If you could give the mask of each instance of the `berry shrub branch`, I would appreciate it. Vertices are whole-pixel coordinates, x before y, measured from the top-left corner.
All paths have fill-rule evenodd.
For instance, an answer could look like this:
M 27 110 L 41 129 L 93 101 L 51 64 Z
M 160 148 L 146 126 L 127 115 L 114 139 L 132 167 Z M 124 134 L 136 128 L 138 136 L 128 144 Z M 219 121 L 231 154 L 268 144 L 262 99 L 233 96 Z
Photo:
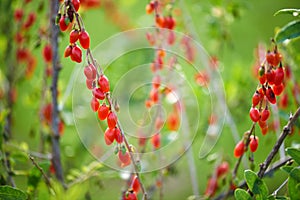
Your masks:
M 52 135 L 51 139 L 52 143 L 52 162 L 55 169 L 55 174 L 58 180 L 64 185 L 63 169 L 62 169 L 60 149 L 59 141 L 60 137 L 59 132 L 59 119 L 58 102 L 57 98 L 58 94 L 58 82 L 59 72 L 61 68 L 59 59 L 58 50 L 58 43 L 59 29 L 56 25 L 55 21 L 59 8 L 59 1 L 51 1 L 50 22 L 50 29 L 51 31 L 50 38 L 52 49 L 53 54 L 52 55 L 52 67 L 53 75 L 51 87 L 52 97 Z
M 277 153 L 280 147 L 283 143 L 288 134 L 291 133 L 291 130 L 294 124 L 299 117 L 300 115 L 300 107 L 298 107 L 297 111 L 293 114 L 295 115 L 291 115 L 288 122 L 284 127 L 282 131 L 280 136 L 269 154 L 265 161 L 260 165 L 260 169 L 258 173 L 257 174 L 259 178 L 261 178 L 263 177 L 265 172 L 272 161 L 274 157 Z

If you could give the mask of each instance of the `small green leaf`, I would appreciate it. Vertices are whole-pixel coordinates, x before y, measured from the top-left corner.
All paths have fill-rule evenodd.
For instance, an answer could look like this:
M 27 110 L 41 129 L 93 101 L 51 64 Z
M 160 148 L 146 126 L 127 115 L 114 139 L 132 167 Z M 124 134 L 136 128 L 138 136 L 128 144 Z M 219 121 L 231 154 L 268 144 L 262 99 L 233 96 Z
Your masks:
M 258 180 L 258 177 L 253 171 L 249 170 L 245 170 L 244 175 L 246 182 L 250 190 L 251 190 L 251 192 L 254 187 L 254 185 L 257 178 Z
M 251 200 L 251 196 L 244 190 L 239 188 L 237 189 L 236 189 L 234 193 L 235 199 L 242 200 Z
M 281 14 L 290 14 L 296 17 L 297 16 L 300 14 L 300 9 L 296 9 L 290 8 L 292 9 L 282 9 L 277 11 L 274 15 L 275 16 Z
M 275 36 L 275 40 L 277 43 L 281 43 L 285 41 L 287 39 L 291 39 L 296 38 L 300 36 L 300 22 L 298 19 L 297 21 L 293 21 L 289 23 L 279 30 Z
M 0 186 L 0 199 L 7 200 L 26 200 L 27 198 L 27 194 L 22 191 L 18 189 L 14 188 L 10 186 Z
M 257 174 L 250 170 L 245 170 L 244 175 L 246 182 L 249 188 L 252 192 L 255 195 L 256 199 L 266 199 L 269 192 L 268 193 L 268 189 L 266 185 L 262 180 L 258 178 Z
M 300 169 L 296 168 L 294 168 L 290 173 L 290 178 L 291 178 L 295 179 L 299 184 L 300 182 Z
M 284 166 L 280 168 L 282 169 L 281 170 L 289 174 L 294 168 L 295 167 L 289 166 Z
M 286 150 L 287 152 L 294 160 L 296 162 L 300 165 L 300 150 L 299 150 L 295 148 L 287 148 Z
M 299 184 L 300 183 L 296 182 L 298 181 L 292 178 L 289 178 L 288 185 L 288 189 L 291 200 L 299 200 L 300 195 Z

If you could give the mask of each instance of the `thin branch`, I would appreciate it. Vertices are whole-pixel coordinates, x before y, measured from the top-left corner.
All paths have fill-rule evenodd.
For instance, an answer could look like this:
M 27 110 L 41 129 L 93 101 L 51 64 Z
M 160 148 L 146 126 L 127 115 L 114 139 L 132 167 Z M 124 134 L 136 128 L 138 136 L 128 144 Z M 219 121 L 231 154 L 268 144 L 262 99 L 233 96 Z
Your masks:
M 293 114 L 295 115 L 291 115 L 289 120 L 286 126 L 285 125 L 281 133 L 281 134 L 273 148 L 264 162 L 260 165 L 260 169 L 258 173 L 257 174 L 259 178 L 262 178 L 264 176 L 264 172 L 265 172 L 272 161 L 274 157 L 277 153 L 280 147 L 289 133 L 291 132 L 292 127 L 300 115 L 300 107 L 298 107 L 297 111 Z
M 31 160 L 33 164 L 41 173 L 45 180 L 45 182 L 49 188 L 53 189 L 49 178 L 45 173 L 43 169 L 35 162 L 34 157 L 29 154 L 28 155 L 29 159 Z
M 52 0 L 50 4 L 51 4 L 50 21 L 51 26 L 50 27 L 51 33 L 50 40 L 51 42 L 53 55 L 52 60 L 53 76 L 51 88 L 52 94 L 52 131 L 53 133 L 51 138 L 52 144 L 52 160 L 55 170 L 55 174 L 58 180 L 64 185 L 63 168 L 62 170 L 61 160 L 59 140 L 60 139 L 58 127 L 59 122 L 58 107 L 57 97 L 58 93 L 58 82 L 59 72 L 61 68 L 58 53 L 58 45 L 59 29 L 57 25 L 55 23 L 56 16 L 59 10 L 59 1 Z

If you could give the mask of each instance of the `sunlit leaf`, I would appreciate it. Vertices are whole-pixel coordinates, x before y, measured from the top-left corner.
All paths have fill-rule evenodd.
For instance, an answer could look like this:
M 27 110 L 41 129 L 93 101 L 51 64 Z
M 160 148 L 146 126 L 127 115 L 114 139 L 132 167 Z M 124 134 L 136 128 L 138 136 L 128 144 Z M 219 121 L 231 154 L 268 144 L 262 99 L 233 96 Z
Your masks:
M 300 9 L 289 8 L 287 9 L 282 9 L 277 11 L 274 15 L 275 16 L 281 14 L 290 14 L 296 17 L 297 15 L 298 17 L 300 13 Z
M 236 199 L 243 200 L 251 200 L 251 195 L 250 197 L 249 193 L 242 189 L 239 189 L 239 188 L 235 190 L 234 195 Z
M 294 161 L 298 163 L 300 166 L 300 150 L 299 150 L 295 148 L 287 148 L 286 150 L 288 154 L 292 157 Z
M 10 186 L 0 186 L 0 199 L 7 200 L 26 200 L 27 198 L 27 194 L 22 191 L 18 189 L 14 188 Z
M 291 39 L 296 38 L 300 36 L 300 21 L 296 20 L 298 21 L 293 21 L 289 23 L 279 30 L 275 36 L 275 40 L 277 43 L 281 43 L 288 39 Z

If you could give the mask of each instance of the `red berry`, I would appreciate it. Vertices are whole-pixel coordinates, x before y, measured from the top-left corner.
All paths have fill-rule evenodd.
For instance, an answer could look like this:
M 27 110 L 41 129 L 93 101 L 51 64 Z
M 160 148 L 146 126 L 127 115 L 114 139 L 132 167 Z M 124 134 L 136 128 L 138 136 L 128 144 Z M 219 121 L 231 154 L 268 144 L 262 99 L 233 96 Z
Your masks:
M 271 87 L 269 86 L 266 91 L 266 96 L 267 98 L 270 103 L 275 104 L 276 102 L 276 98 L 274 93 Z
M 157 103 L 159 99 L 159 94 L 157 89 L 153 88 L 152 89 L 150 92 L 150 98 L 152 101 L 152 103 Z
M 264 84 L 266 81 L 266 75 L 264 73 L 263 75 L 259 77 L 260 84 Z
M 237 143 L 234 149 L 234 155 L 237 159 L 238 158 L 242 156 L 244 152 L 245 146 L 243 141 L 241 141 Z
M 279 96 L 282 92 L 284 89 L 284 85 L 282 83 L 279 85 L 274 85 L 273 87 L 273 91 L 276 96 Z
M 50 63 L 52 60 L 52 48 L 50 44 L 49 44 L 45 45 L 45 46 L 43 50 L 43 56 L 44 60 L 46 63 Z
M 266 135 L 268 131 L 268 126 L 266 125 L 265 127 L 261 128 L 261 131 L 263 135 Z
M 257 150 L 258 146 L 258 137 L 256 137 L 252 135 L 250 137 L 250 141 L 249 145 L 250 149 L 251 152 L 255 152 Z
M 147 3 L 146 9 L 146 13 L 149 14 L 150 14 L 154 11 L 155 7 L 155 3 L 156 2 L 152 1 L 148 4 Z
M 98 84 L 101 89 L 104 93 L 109 92 L 110 88 L 109 81 L 105 75 L 101 75 L 98 80 Z
M 76 11 L 76 13 L 79 9 L 80 5 L 80 0 L 72 0 L 72 5 L 73 3 L 74 8 Z
M 218 178 L 225 174 L 229 171 L 229 166 L 228 162 L 225 161 L 223 162 L 218 166 L 216 170 L 216 174 L 217 178 Z
M 261 96 L 259 92 L 257 91 L 253 94 L 252 101 L 252 106 L 254 107 L 259 104 L 259 103 L 261 100 Z
M 266 78 L 269 84 L 273 85 L 274 83 L 275 74 L 274 70 L 270 69 L 272 70 L 268 70 L 266 74 Z
M 138 193 L 138 192 L 140 188 L 139 180 L 138 180 L 137 176 L 134 176 L 131 184 L 132 186 L 133 191 L 137 193 Z
M 76 45 L 74 46 L 73 46 L 70 57 L 71 57 L 71 60 L 77 62 L 77 63 L 81 63 L 82 59 L 82 52 L 80 48 Z
M 134 191 L 127 191 L 125 194 L 124 200 L 137 200 L 136 192 Z
M 178 129 L 179 125 L 179 118 L 178 114 L 174 113 L 172 113 L 168 116 L 167 120 L 166 124 L 167 124 L 168 129 L 172 131 L 176 131 Z
M 88 89 L 92 90 L 94 86 L 94 80 L 86 79 L 86 85 Z
M 258 122 L 261 129 L 262 128 L 263 128 L 267 126 L 267 122 L 265 121 L 258 120 L 260 121 Z
M 70 42 L 70 43 L 74 43 L 78 40 L 79 36 L 79 31 L 76 29 L 75 29 L 71 31 L 70 34 L 70 40 L 69 38 Z
M 274 53 L 269 51 L 266 56 L 266 59 L 269 64 L 273 66 L 277 66 L 275 64 L 275 54 Z
M 63 17 L 62 15 L 59 21 L 59 24 L 61 31 L 66 31 L 68 27 L 69 24 L 65 24 L 67 23 L 65 22 L 69 20 L 66 20 L 66 16 L 64 15 Z
M 24 13 L 22 9 L 20 8 L 18 9 L 16 9 L 14 13 L 14 17 L 15 21 L 21 21 Z
M 274 63 L 273 62 L 274 66 L 276 66 L 280 63 L 282 59 L 282 55 L 278 52 L 273 53 L 275 54 Z
M 96 69 L 94 66 L 94 65 L 91 64 L 87 66 L 84 68 L 84 73 L 87 79 L 92 80 L 94 80 L 95 79 L 97 74 Z
M 103 100 L 105 99 L 105 95 L 100 88 L 94 88 L 92 92 L 94 97 L 98 99 Z
M 257 108 L 252 107 L 250 110 L 249 114 L 252 121 L 255 122 L 259 121 L 260 117 L 260 114 Z
M 115 139 L 117 143 L 121 144 L 123 141 L 123 135 L 121 133 L 120 129 L 116 127 L 115 126 L 114 131 Z
M 131 161 L 129 153 L 126 151 L 124 154 L 121 149 L 120 151 L 119 149 L 118 156 L 121 163 L 121 167 L 125 167 L 129 165 L 130 165 Z
M 281 97 L 280 102 L 280 104 L 279 104 L 282 109 L 283 107 L 283 109 L 287 107 L 288 105 L 288 98 L 289 98 L 287 93 L 283 93 L 285 94 Z
M 281 85 L 279 84 L 283 83 L 284 77 L 284 71 L 282 67 L 281 66 L 277 68 L 275 72 L 274 83 L 276 85 Z
M 90 38 L 88 33 L 84 30 L 82 30 L 81 32 L 80 30 L 79 37 L 79 41 L 82 47 L 82 48 L 87 49 L 89 48 L 90 44 Z
M 36 19 L 36 14 L 33 12 L 31 12 L 31 14 L 30 12 L 26 21 L 23 26 L 23 28 L 27 29 L 31 27 L 35 21 Z
M 152 82 L 152 87 L 158 89 L 159 88 L 161 83 L 161 79 L 159 75 L 157 75 L 153 77 Z
M 94 98 L 92 98 L 91 103 L 91 107 L 94 112 L 96 112 L 99 108 L 100 105 L 98 99 Z
M 261 112 L 261 117 L 260 121 L 265 121 L 269 118 L 270 114 L 270 112 L 267 108 L 265 109 Z
M 112 144 L 115 139 L 114 129 L 107 128 L 104 134 L 105 143 L 108 145 Z
M 70 45 L 68 46 L 67 46 L 64 52 L 64 57 L 69 57 L 71 55 L 72 51 L 72 46 Z
M 115 127 L 117 123 L 117 117 L 114 112 L 109 112 L 108 116 L 107 117 L 107 123 L 109 128 L 115 128 Z
M 158 149 L 160 147 L 161 143 L 160 133 L 156 133 L 156 134 L 152 136 L 151 140 L 152 146 L 156 149 Z
M 218 182 L 216 178 L 214 177 L 210 177 L 212 178 L 209 178 L 205 192 L 205 196 L 210 197 L 214 196 L 215 193 L 218 187 Z
M 105 120 L 107 118 L 109 111 L 109 107 L 105 105 L 107 104 L 103 103 L 98 109 L 98 118 L 101 120 Z

